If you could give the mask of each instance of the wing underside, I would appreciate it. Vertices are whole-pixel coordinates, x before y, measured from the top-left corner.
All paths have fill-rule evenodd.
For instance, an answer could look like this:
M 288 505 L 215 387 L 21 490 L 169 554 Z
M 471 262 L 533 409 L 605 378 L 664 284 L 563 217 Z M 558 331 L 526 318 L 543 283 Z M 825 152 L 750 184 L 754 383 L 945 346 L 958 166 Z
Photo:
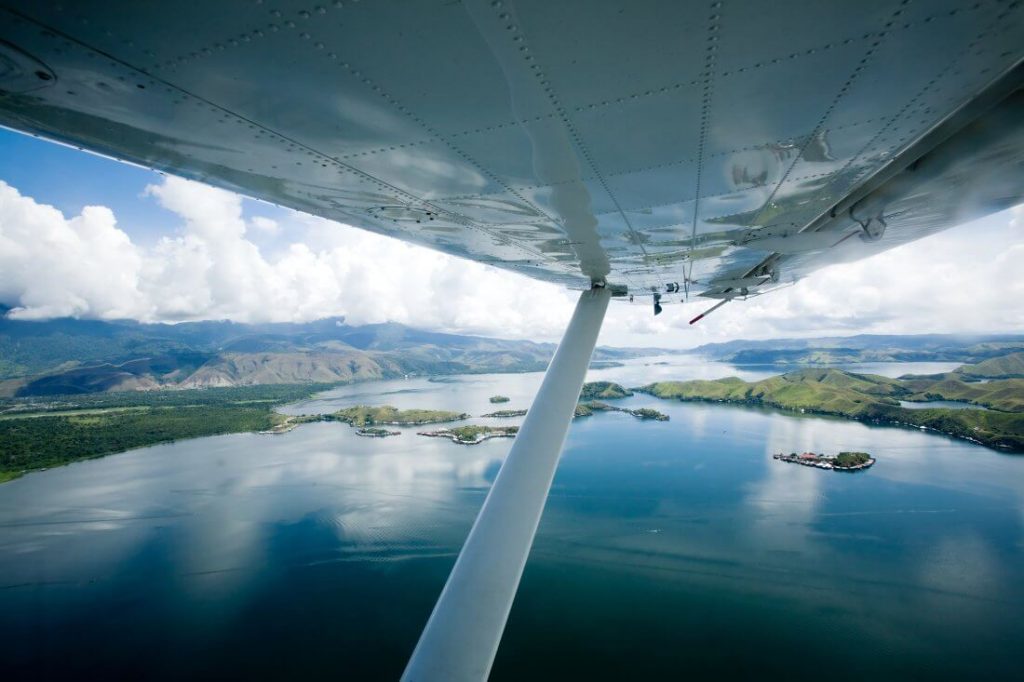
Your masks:
M 607 281 L 617 294 L 660 294 L 677 301 L 686 291 L 724 299 L 767 291 L 830 263 L 863 257 L 1018 202 L 1024 194 L 1024 112 L 1019 64 L 1024 53 L 1024 11 L 1018 2 L 867 0 L 860 2 L 505 2 L 291 2 L 239 0 L 219 2 L 12 2 L 0 4 L 0 124 L 569 287 Z

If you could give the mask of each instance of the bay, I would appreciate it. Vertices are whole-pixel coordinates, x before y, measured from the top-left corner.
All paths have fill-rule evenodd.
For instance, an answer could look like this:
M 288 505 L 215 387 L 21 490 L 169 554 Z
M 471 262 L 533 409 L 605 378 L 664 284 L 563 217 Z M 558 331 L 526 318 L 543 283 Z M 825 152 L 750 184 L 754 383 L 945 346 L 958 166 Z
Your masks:
M 641 422 L 624 413 L 600 413 L 574 423 L 491 679 L 838 678 L 1016 679 L 1024 642 L 1024 459 L 932 433 L 739 406 L 669 402 L 640 394 L 616 403 L 624 407 L 652 407 L 670 415 L 669 422 Z M 0 486 L 0 645 L 7 679 L 131 678 L 136 679 L 397 679 L 511 441 L 494 439 L 472 447 L 417 436 L 411 427 L 392 439 L 366 439 L 340 423 L 313 423 L 283 435 L 238 434 L 162 445 L 32 474 Z M 326 412 L 360 403 L 459 410 L 475 415 L 473 423 L 513 424 L 518 420 L 481 419 L 495 393 L 511 397 L 500 409 L 527 408 L 541 374 L 415 378 L 342 387 L 285 410 L 294 413 Z M 666 356 L 593 371 L 589 377 L 636 385 L 662 379 L 770 376 L 779 370 L 708 363 L 688 356 Z M 865 450 L 879 458 L 874 468 L 852 475 L 774 462 L 772 452 Z M 933 373 L 911 363 L 891 363 L 873 373 Z

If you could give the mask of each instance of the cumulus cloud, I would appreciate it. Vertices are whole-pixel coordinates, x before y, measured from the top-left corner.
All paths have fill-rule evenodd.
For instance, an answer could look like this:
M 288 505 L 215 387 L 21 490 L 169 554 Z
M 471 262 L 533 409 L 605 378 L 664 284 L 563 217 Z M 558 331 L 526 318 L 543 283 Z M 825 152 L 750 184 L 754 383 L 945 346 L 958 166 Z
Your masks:
M 1024 252 L 1024 205 L 891 250 L 864 260 L 824 268 L 789 288 L 743 302 L 732 302 L 701 323 L 691 336 L 695 343 L 733 338 L 875 334 L 1009 332 L 1024 331 L 1024 269 L 1020 268 Z M 687 315 L 676 316 L 665 324 L 676 330 L 687 326 Z
M 151 321 L 230 319 L 246 322 L 303 321 L 342 315 L 352 324 L 394 321 L 426 328 L 518 338 L 557 339 L 570 316 L 574 292 L 318 218 L 289 212 L 277 220 L 263 215 L 246 216 L 247 205 L 238 195 L 169 176 L 145 189 L 145 198 L 174 213 L 181 221 L 180 229 L 145 248 L 131 239 L 132 226 L 119 226 L 110 209 L 90 206 L 70 218 L 0 182 L 0 302 L 14 307 L 9 315 L 23 320 L 64 316 Z M 612 304 L 600 342 L 683 347 L 724 339 L 837 334 L 1024 330 L 1024 280 L 1019 265 L 1024 254 L 1024 213 L 1020 207 L 862 261 L 827 268 L 790 288 L 745 302 L 731 303 L 693 328 L 686 321 L 712 302 L 699 300 L 682 306 L 668 306 L 660 317 L 653 318 L 648 303 Z
M 181 230 L 146 249 L 133 242 L 108 208 L 87 206 L 80 215 L 68 218 L 52 207 L 41 205 L 0 180 L 0 301 L 15 307 L 9 314 L 16 319 L 38 319 L 61 316 L 158 321 L 229 319 L 246 322 L 306 321 L 331 316 L 344 316 L 353 324 L 393 321 L 430 328 L 518 337 L 555 337 L 571 313 L 571 294 L 559 288 L 317 218 L 291 213 L 287 225 L 263 216 L 244 219 L 242 199 L 235 194 L 169 176 L 160 183 L 148 186 L 144 194 L 181 218 Z M 271 260 L 249 237 L 251 232 L 275 234 L 290 240 Z

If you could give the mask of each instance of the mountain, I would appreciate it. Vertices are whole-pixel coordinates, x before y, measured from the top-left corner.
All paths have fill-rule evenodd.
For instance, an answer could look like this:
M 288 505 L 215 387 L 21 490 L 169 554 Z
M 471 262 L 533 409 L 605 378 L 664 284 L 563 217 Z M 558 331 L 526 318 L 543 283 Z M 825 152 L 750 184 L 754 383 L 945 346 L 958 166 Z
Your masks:
M 973 365 L 966 365 L 958 369 L 957 373 L 974 380 L 986 380 L 1016 378 L 1024 378 L 1024 352 L 1017 352 L 999 357 L 995 357 Z
M 544 369 L 554 351 L 554 344 L 425 331 L 399 324 L 347 325 L 341 317 L 305 323 L 245 324 L 226 321 L 191 322 L 175 324 L 146 324 L 130 321 L 67 320 L 25 321 L 4 317 L 0 319 L 0 397 L 69 394 L 165 388 L 199 388 L 265 384 L 349 382 L 409 375 L 531 371 Z M 606 362 L 666 351 L 653 349 L 597 348 L 593 359 Z
M 694 352 L 715 360 L 739 364 L 747 364 L 791 366 L 827 365 L 868 362 L 913 362 L 918 361 L 975 363 L 1016 351 L 1024 351 L 1024 335 L 1001 334 L 977 335 L 930 334 L 926 335 L 865 335 L 803 339 L 742 340 L 698 346 Z

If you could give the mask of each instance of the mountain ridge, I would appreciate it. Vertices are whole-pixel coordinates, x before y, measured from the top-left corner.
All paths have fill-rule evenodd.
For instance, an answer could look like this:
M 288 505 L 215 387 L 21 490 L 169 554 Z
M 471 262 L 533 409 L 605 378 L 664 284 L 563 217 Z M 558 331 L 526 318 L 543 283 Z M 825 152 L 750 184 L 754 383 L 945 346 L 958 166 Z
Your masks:
M 555 350 L 556 344 L 427 331 L 396 323 L 349 325 L 341 318 L 327 318 L 308 323 L 247 324 L 225 321 L 144 324 L 130 320 L 103 321 L 62 318 L 45 321 L 26 321 L 0 318 L 0 397 L 14 397 L 170 388 L 197 388 L 296 383 L 341 383 L 415 375 L 543 371 Z M 606 362 L 671 351 L 652 349 L 598 347 L 593 360 Z

